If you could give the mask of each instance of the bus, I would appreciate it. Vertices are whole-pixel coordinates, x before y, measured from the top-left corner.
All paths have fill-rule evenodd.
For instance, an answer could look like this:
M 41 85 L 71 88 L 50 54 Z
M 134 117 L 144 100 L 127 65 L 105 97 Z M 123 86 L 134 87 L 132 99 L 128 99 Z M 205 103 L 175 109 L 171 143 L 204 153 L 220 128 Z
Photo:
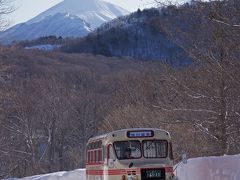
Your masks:
M 173 166 L 173 154 L 170 133 L 164 130 L 151 128 L 124 129 L 115 131 L 102 135 L 91 138 L 88 140 L 86 150 L 86 179 L 89 180 L 170 180 L 174 179 Z

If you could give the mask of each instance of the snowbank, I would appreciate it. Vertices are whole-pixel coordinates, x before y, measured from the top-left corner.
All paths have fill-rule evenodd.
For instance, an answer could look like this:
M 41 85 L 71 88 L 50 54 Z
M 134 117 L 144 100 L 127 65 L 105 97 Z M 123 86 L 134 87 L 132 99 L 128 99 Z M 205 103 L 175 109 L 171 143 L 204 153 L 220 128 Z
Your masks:
M 87 179 L 85 177 L 85 169 L 78 169 L 76 170 L 67 172 L 63 171 L 64 172 L 59 172 L 55 173 L 42 175 L 38 175 L 30 177 L 28 177 L 21 179 L 21 180 L 83 180 Z M 20 179 L 7 179 L 10 180 L 20 180 Z
M 189 159 L 187 163 L 188 164 L 180 164 L 178 167 L 176 172 L 178 177 L 178 180 L 240 180 L 240 155 L 232 155 L 234 156 L 213 157 L 204 157 Z

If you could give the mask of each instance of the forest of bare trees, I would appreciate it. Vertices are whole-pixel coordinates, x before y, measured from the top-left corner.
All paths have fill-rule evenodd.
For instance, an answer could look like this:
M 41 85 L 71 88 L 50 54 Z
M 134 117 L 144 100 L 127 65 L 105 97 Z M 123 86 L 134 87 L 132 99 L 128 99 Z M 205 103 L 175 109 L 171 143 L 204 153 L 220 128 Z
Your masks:
M 175 29 L 167 28 L 172 38 L 187 51 L 194 61 L 204 66 L 197 72 L 190 71 L 184 76 L 178 76 L 179 78 L 173 77 L 177 81 L 184 82 L 184 84 L 180 85 L 185 93 L 184 99 L 188 104 L 181 107 L 184 112 L 186 107 L 190 107 L 198 110 L 199 106 L 198 102 L 203 102 L 202 107 L 200 106 L 201 111 L 196 112 L 195 116 L 191 117 L 197 127 L 206 133 L 219 146 L 216 150 L 219 155 L 228 154 L 235 148 L 238 153 L 239 151 L 239 115 L 239 74 L 237 69 L 239 68 L 240 37 L 239 18 L 239 5 L 239 1 L 210 1 L 209 3 L 195 2 L 191 10 L 187 12 L 185 17 L 193 25 L 192 29 L 197 28 L 197 32 L 189 32 L 177 27 Z M 193 79 L 194 75 L 196 79 L 195 83 L 189 83 L 189 77 Z M 179 34 L 177 35 L 173 33 L 173 29 Z M 181 81 L 183 77 L 186 81 Z M 202 116 L 201 110 L 205 114 Z M 194 16 L 190 16 L 190 14 L 194 14 Z
M 69 170 L 84 166 L 85 143 L 89 137 L 116 129 L 135 127 L 158 127 L 170 131 L 173 137 L 175 156 L 176 160 L 181 153 L 186 152 L 191 157 L 206 155 L 222 155 L 222 136 L 226 137 L 226 154 L 234 154 L 239 152 L 239 119 L 238 115 L 239 109 L 239 85 L 232 81 L 228 80 L 229 88 L 225 98 L 227 115 L 224 126 L 226 132 L 222 132 L 221 115 L 221 97 L 219 88 L 218 73 L 209 69 L 218 69 L 217 65 L 207 64 L 180 69 L 176 69 L 162 65 L 157 62 L 132 62 L 128 60 L 99 56 L 81 55 L 67 55 L 60 53 L 44 53 L 35 51 L 31 52 L 20 50 L 15 51 L 7 50 L 1 56 L 1 65 L 6 69 L 1 71 L 1 136 L 0 141 L 1 177 L 8 177 L 12 176 L 19 177 L 62 170 Z M 239 62 L 233 62 L 227 73 L 238 76 Z
M 118 81 L 123 74 L 130 72 L 139 72 L 142 68 L 138 63 L 114 58 L 107 60 L 100 56 L 96 57 L 88 55 L 68 55 L 37 52 L 37 51 L 30 52 L 22 50 L 11 50 L 3 48 L 0 57 L 2 67 L 7 67 L 1 70 L 1 116 L 0 159 L 1 177 L 19 177 L 62 170 L 70 170 L 79 167 L 84 167 L 85 153 L 85 146 L 88 138 L 100 132 L 100 127 L 106 115 L 111 112 L 115 105 L 113 98 L 119 88 Z
M 185 83 L 180 85 L 185 95 L 184 100 L 189 104 L 181 106 L 179 111 L 186 113 L 185 109 L 193 108 L 198 110 L 200 108 L 205 115 L 199 119 L 200 115 L 196 113 L 196 117 L 190 119 L 195 120 L 195 125 L 214 139 L 218 143 L 219 147 L 217 151 L 221 155 L 229 153 L 231 150 L 230 146 L 235 146 L 235 143 L 239 143 L 238 137 L 239 135 L 239 127 L 234 125 L 239 124 L 238 114 L 239 114 L 239 74 L 237 70 L 239 68 L 240 38 L 239 17 L 240 7 L 239 2 L 234 0 L 230 1 L 225 1 L 216 1 L 204 2 L 198 1 L 193 3 L 190 9 L 186 6 L 187 11 L 183 11 L 183 15 L 191 26 L 191 31 L 187 30 L 184 30 L 184 27 L 176 27 L 165 26 L 165 30 L 173 40 L 183 48 L 198 65 L 203 66 L 198 72 L 189 71 L 184 76 L 172 77 L 177 82 L 183 82 Z M 195 76 L 197 83 L 189 83 L 188 81 L 194 77 Z M 202 101 L 204 106 L 199 106 L 199 101 Z M 202 79 L 203 83 L 197 80 Z

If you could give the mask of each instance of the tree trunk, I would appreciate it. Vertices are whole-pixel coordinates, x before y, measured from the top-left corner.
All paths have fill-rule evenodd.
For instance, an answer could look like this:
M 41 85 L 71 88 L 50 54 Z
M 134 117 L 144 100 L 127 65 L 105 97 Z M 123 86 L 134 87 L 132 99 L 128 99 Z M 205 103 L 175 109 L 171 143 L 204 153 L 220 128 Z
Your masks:
M 53 120 L 50 125 L 49 130 L 49 166 L 48 170 L 49 168 L 49 173 L 52 172 L 53 172 L 55 153 L 55 145 L 54 147 L 55 141 L 55 120 Z

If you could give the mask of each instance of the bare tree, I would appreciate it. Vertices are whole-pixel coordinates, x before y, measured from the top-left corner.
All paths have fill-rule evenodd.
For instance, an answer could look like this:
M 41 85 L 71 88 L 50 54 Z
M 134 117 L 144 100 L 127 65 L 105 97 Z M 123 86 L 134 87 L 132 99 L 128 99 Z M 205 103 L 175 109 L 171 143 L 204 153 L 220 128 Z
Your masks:
M 166 9 L 172 14 L 169 19 L 161 21 L 159 25 L 173 41 L 186 51 L 198 67 L 196 68 L 190 68 L 186 71 L 170 73 L 166 79 L 170 79 L 168 87 L 173 90 L 176 97 L 173 99 L 173 103 L 164 104 L 160 101 L 156 107 L 169 112 L 179 121 L 192 123 L 200 130 L 204 132 L 218 144 L 219 148 L 215 153 L 218 154 L 233 153 L 239 151 L 240 145 L 236 140 L 239 132 L 239 117 L 236 116 L 239 112 L 238 100 L 240 87 L 239 80 L 239 74 L 236 67 L 239 67 L 240 37 L 240 29 L 238 25 L 240 21 L 239 16 L 239 1 L 231 0 L 227 1 L 213 1 L 208 2 L 194 1 L 189 6 L 189 4 L 178 7 Z M 180 26 L 173 22 L 173 19 L 179 21 Z
M 8 15 L 14 11 L 15 9 L 13 4 L 14 0 L 0 0 L 0 30 L 2 30 L 6 28 L 9 24 L 7 16 Z

